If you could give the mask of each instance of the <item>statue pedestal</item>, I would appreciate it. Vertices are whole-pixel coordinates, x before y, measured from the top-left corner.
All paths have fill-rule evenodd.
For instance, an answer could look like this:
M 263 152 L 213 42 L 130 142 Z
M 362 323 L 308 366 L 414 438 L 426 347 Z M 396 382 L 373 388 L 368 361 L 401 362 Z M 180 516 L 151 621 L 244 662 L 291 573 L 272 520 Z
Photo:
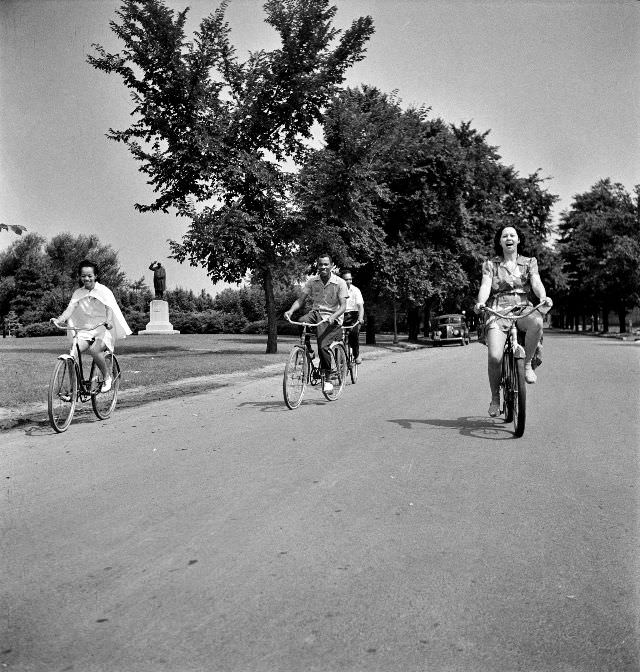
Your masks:
M 138 331 L 138 335 L 179 334 L 180 332 L 173 329 L 172 325 L 169 321 L 169 311 L 168 302 L 163 300 L 152 300 L 150 303 L 150 321 L 146 326 L 145 330 Z

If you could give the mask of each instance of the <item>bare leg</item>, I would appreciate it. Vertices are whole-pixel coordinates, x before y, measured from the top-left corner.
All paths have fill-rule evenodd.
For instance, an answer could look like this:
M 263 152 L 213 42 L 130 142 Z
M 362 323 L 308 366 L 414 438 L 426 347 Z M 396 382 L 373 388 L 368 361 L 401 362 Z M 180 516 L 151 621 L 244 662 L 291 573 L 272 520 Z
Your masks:
M 105 357 L 106 347 L 101 339 L 96 339 L 92 346 L 88 349 L 103 377 L 104 381 L 111 377 L 111 372 L 108 372 Z
M 487 332 L 488 360 L 488 374 L 492 397 L 492 401 L 499 400 L 499 391 L 503 353 L 507 335 L 497 328 L 490 328 Z
M 543 333 L 543 322 L 542 317 L 539 313 L 535 312 L 532 314 L 517 321 L 518 329 L 525 332 L 525 365 L 530 364 L 534 355 Z

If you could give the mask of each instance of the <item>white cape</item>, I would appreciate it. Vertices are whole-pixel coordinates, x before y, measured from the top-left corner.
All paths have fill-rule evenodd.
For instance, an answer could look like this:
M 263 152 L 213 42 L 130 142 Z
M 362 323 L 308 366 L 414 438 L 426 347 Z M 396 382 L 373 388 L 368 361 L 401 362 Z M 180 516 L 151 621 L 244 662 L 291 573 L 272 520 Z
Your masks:
M 113 328 L 112 333 L 115 340 L 124 338 L 132 333 L 123 315 L 111 290 L 105 286 L 97 282 L 92 290 L 88 290 L 83 287 L 76 290 L 72 296 L 70 301 L 70 305 L 76 304 L 82 299 L 88 296 L 92 296 L 99 300 L 102 304 L 111 309 L 113 316 Z

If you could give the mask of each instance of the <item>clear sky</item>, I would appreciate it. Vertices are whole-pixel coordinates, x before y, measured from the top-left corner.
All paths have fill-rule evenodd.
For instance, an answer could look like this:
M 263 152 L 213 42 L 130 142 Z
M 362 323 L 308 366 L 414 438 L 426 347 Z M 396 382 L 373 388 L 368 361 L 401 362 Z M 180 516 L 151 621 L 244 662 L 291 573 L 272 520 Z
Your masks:
M 551 191 L 562 197 L 555 214 L 569 206 L 572 198 L 606 176 L 630 188 L 640 181 L 640 3 L 632 0 L 333 0 L 338 7 L 337 25 L 346 26 L 357 16 L 372 14 L 376 28 L 365 60 L 350 71 L 347 85 L 371 84 L 387 92 L 395 90 L 406 105 L 430 105 L 433 115 L 453 124 L 470 120 L 479 131 L 491 130 L 489 142 L 499 147 L 504 162 L 514 166 L 522 176 L 541 168 Z M 153 280 L 147 265 L 158 258 L 167 266 L 169 287 L 213 290 L 205 272 L 167 259 L 167 238 L 180 238 L 189 222 L 170 215 L 136 213 L 133 203 L 151 201 L 151 191 L 125 147 L 104 138 L 109 127 L 122 128 L 129 124 L 130 99 L 120 80 L 90 68 L 85 59 L 95 41 L 113 52 L 121 47 L 108 26 L 121 2 L 110 0 L 0 0 L 0 222 L 24 225 L 48 238 L 62 231 L 94 233 L 118 250 L 122 266 L 129 278 Z M 274 31 L 263 22 L 262 0 L 231 0 L 228 16 L 239 57 L 249 50 L 278 47 Z M 176 9 L 191 6 L 189 32 L 219 3 L 215 0 L 171 0 L 167 4 Z M 0 233 L 0 250 L 16 238 L 12 233 Z

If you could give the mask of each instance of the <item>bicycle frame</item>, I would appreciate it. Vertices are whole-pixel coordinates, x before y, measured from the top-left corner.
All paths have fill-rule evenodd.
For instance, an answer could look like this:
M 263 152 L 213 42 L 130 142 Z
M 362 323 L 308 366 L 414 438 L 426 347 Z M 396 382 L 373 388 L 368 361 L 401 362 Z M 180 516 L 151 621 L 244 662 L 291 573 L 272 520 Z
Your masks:
M 81 329 L 74 327 L 62 327 L 58 324 L 54 322 L 55 326 L 64 331 L 73 331 L 72 343 L 68 354 L 59 355 L 57 359 L 64 360 L 73 360 L 78 383 L 77 398 L 83 403 L 89 400 L 98 390 L 91 390 L 91 370 L 88 378 L 84 378 L 84 367 L 82 359 L 82 352 L 79 347 L 78 332 L 82 330 L 90 331 L 104 325 L 103 323 L 90 327 Z
M 72 343 L 68 354 L 60 355 L 50 381 L 48 397 L 48 413 L 50 422 L 56 432 L 65 432 L 72 420 L 77 401 L 83 403 L 91 399 L 94 414 L 101 420 L 106 420 L 111 414 L 117 402 L 120 379 L 120 366 L 114 353 L 106 354 L 107 366 L 113 376 L 110 390 L 104 393 L 100 374 L 96 374 L 98 366 L 94 358 L 92 362 L 88 378 L 85 378 L 81 351 L 78 340 L 78 333 L 81 329 L 74 327 L 63 327 L 53 320 L 53 324 L 63 331 L 73 331 Z M 89 328 L 83 328 L 90 331 L 102 325 Z
M 543 302 L 524 312 L 517 314 L 510 314 L 522 307 L 516 305 L 501 313 L 484 305 L 483 310 L 500 318 L 511 321 L 503 351 L 500 384 L 502 391 L 503 406 L 502 411 L 506 422 L 514 422 L 515 437 L 521 437 L 524 433 L 526 418 L 526 387 L 524 379 L 524 371 L 525 349 L 518 340 L 517 321 L 530 315 L 544 306 L 547 302 Z
M 301 404 L 306 385 L 310 384 L 314 386 L 322 382 L 322 393 L 328 401 L 335 401 L 340 397 L 342 392 L 348 367 L 346 351 L 342 339 L 333 341 L 330 346 L 332 360 L 335 361 L 335 369 L 333 365 L 326 382 L 331 383 L 325 390 L 325 374 L 319 367 L 315 365 L 306 342 L 311 330 L 326 320 L 316 323 L 298 322 L 287 318 L 289 323 L 302 327 L 299 343 L 294 345 L 289 355 L 289 360 L 285 368 L 283 383 L 283 392 L 286 405 L 292 410 L 296 408 Z M 300 361 L 296 353 L 303 351 L 302 372 L 300 370 Z

